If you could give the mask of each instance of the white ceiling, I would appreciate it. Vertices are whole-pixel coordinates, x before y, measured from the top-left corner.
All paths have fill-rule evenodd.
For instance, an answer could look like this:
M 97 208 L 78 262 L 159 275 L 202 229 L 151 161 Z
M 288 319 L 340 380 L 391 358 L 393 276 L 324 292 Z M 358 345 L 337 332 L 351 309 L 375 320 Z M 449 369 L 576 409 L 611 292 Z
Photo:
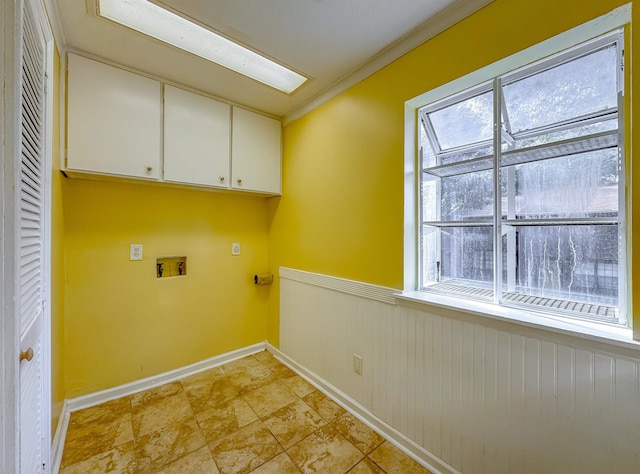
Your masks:
M 285 65 L 310 78 L 301 88 L 289 95 L 111 22 L 96 16 L 95 0 L 49 0 L 57 41 L 63 43 L 62 49 L 82 52 L 179 84 L 279 117 L 294 117 L 358 81 L 492 0 L 155 0 L 154 1 Z

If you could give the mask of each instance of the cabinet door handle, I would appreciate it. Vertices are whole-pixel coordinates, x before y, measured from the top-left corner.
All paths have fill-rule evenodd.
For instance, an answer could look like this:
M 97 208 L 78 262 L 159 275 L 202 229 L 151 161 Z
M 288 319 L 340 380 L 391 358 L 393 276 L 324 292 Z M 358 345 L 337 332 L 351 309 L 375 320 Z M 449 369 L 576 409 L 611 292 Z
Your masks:
M 147 166 L 146 169 L 147 173 L 151 173 L 153 171 L 153 167 L 149 166 Z
M 242 179 L 237 179 L 237 182 L 240 186 L 242 183 Z
M 224 176 L 220 176 L 219 179 L 219 180 L 222 184 L 223 182 L 224 184 L 225 178 Z

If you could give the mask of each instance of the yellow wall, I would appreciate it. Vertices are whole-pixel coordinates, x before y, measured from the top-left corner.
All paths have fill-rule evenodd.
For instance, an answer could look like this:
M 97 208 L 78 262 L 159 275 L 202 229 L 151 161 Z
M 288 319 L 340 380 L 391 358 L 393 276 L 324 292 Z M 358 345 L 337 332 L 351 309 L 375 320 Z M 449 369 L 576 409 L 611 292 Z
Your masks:
M 270 288 L 254 287 L 251 276 L 257 271 L 277 272 L 279 265 L 398 288 L 403 286 L 403 105 L 406 100 L 577 25 L 604 14 L 626 2 L 622 0 L 602 0 L 597 2 L 536 0 L 496 0 L 491 5 L 459 23 L 327 103 L 287 126 L 284 134 L 283 197 L 267 199 L 142 185 L 66 179 L 54 183 L 54 289 L 54 407 L 63 396 L 70 398 L 151 376 L 266 339 L 278 346 L 278 281 Z M 188 255 L 188 277 L 155 279 L 155 256 Z M 127 260 L 130 243 L 144 244 L 144 261 L 135 263 Z M 65 264 L 61 264 L 59 227 L 64 220 Z M 231 257 L 230 246 L 235 241 L 242 243 L 242 256 Z M 66 274 L 65 292 L 56 286 Z M 631 53 L 638 64 L 639 47 Z M 60 317 L 59 305 L 64 304 L 64 319 Z M 633 244 L 638 256 L 638 238 Z M 59 206 L 61 192 L 64 209 Z M 633 230 L 640 232 L 635 220 Z
M 148 185 L 65 179 L 63 185 L 66 263 L 65 370 L 66 397 L 70 398 L 123 384 L 185 366 L 219 354 L 266 340 L 268 287 L 255 287 L 252 274 L 267 270 L 267 241 L 268 219 L 265 199 L 242 195 L 229 195 Z M 187 255 L 188 276 L 156 279 L 155 257 Z M 143 244 L 143 261 L 129 261 L 129 247 L 131 243 Z M 231 256 L 231 242 L 241 242 L 241 256 Z
M 64 360 L 63 356 L 64 346 L 64 242 L 63 212 L 60 165 L 60 97 L 58 93 L 60 84 L 59 80 L 60 60 L 58 53 L 54 49 L 53 99 L 52 174 L 51 216 L 52 220 L 51 233 L 51 373 L 52 388 L 52 428 L 55 432 L 65 396 L 64 375 Z
M 269 261 L 272 272 L 283 266 L 397 288 L 403 287 L 403 102 L 418 95 L 610 11 L 623 4 L 627 0 L 601 0 L 596 2 L 543 0 L 496 0 L 488 6 L 427 42 L 314 111 L 288 125 L 284 131 L 283 197 L 270 201 Z M 268 337 L 271 343 L 278 345 L 278 292 L 273 290 L 269 308 Z M 639 240 L 633 244 L 637 254 Z M 635 222 L 633 230 L 640 231 Z M 633 59 L 638 55 L 636 46 Z

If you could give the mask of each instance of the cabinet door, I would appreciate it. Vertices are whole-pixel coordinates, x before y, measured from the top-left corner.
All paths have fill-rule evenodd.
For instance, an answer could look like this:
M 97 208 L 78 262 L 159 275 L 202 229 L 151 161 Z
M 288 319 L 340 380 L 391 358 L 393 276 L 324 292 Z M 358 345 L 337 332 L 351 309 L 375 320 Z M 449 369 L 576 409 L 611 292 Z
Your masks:
M 159 82 L 73 54 L 68 54 L 67 119 L 67 169 L 139 178 L 160 179 L 162 135 L 161 86 Z
M 281 123 L 277 120 L 236 107 L 233 107 L 232 155 L 232 188 L 277 194 L 281 193 Z
M 170 86 L 164 85 L 164 180 L 184 183 L 228 187 L 230 166 L 230 105 Z

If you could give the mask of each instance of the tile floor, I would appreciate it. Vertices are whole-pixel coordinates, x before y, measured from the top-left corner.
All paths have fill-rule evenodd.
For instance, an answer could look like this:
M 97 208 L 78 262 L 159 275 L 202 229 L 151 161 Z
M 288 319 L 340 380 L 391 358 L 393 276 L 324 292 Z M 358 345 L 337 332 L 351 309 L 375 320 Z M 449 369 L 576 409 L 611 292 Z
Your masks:
M 87 473 L 247 473 L 261 474 L 314 473 L 429 473 L 427 471 L 265 351 L 152 389 L 73 413 L 68 428 L 61 466 L 60 474 Z

